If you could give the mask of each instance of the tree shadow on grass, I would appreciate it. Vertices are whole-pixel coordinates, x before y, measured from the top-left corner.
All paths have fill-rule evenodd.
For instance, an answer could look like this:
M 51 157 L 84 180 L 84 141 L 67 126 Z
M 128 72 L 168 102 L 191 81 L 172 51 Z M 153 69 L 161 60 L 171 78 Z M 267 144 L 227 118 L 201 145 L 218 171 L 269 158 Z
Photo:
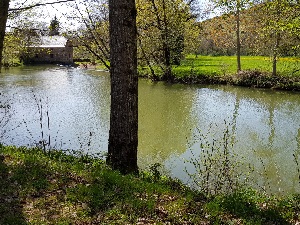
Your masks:
M 78 201 L 87 203 L 90 208 L 90 215 L 94 218 L 100 218 L 100 222 L 105 216 L 107 220 L 119 220 L 123 217 L 130 214 L 132 218 L 128 220 L 134 222 L 136 218 L 141 216 L 148 217 L 155 213 L 155 204 L 156 200 L 153 198 L 149 199 L 148 195 L 142 196 L 144 188 L 149 190 L 149 187 L 142 187 L 138 183 L 136 184 L 132 181 L 136 178 L 128 176 L 123 176 L 115 172 L 105 169 L 104 169 L 103 173 L 98 175 L 94 172 L 93 176 L 93 180 L 90 185 L 80 184 L 75 187 L 68 190 L 67 193 L 67 197 L 70 201 L 74 202 Z
M 0 224 L 7 225 L 18 225 L 27 224 L 22 211 L 22 206 L 21 201 L 19 198 L 18 193 L 16 190 L 17 183 L 13 182 L 13 181 L 10 174 L 9 167 L 4 163 L 5 157 L 2 155 L 0 155 L 0 216 Z
M 253 200 L 253 196 L 250 191 L 246 191 L 242 192 L 236 192 L 225 197 L 222 204 L 225 210 L 231 214 L 239 218 L 243 218 L 246 221 L 251 224 L 261 224 L 284 225 L 291 225 L 291 223 L 284 218 L 279 214 L 279 210 L 275 207 L 276 208 L 269 207 L 265 204 L 262 204 L 262 206 L 258 206 L 256 202 Z
M 74 157 L 58 151 L 53 151 L 46 154 L 37 149 L 30 150 L 13 148 L 9 150 L 15 154 L 0 156 L 0 225 L 20 225 L 34 222 L 38 225 L 42 222 L 52 224 L 103 224 L 103 220 L 108 224 L 134 224 L 142 219 L 143 224 L 151 224 L 155 221 L 173 224 L 202 224 L 205 212 L 201 210 L 203 202 L 196 200 L 200 205 L 194 203 L 194 199 L 184 194 L 186 190 L 178 182 L 171 183 L 167 180 L 162 182 L 153 182 L 157 179 L 151 175 L 144 175 L 142 180 L 134 176 L 124 176 L 106 167 L 103 161 L 97 160 L 87 157 Z M 253 192 L 236 192 L 213 202 L 219 209 L 215 215 L 228 215 L 242 220 L 249 224 L 291 224 L 281 215 L 283 211 L 275 205 L 261 206 L 257 203 L 265 201 Z M 185 199 L 183 203 L 180 199 Z M 23 155 L 18 153 L 26 153 Z
M 82 157 L 74 157 L 66 155 L 58 151 L 53 151 L 46 154 L 39 149 L 18 149 L 7 147 L 9 153 L 1 157 L 0 166 L 0 209 L 0 225 L 20 225 L 33 223 L 70 224 L 89 224 L 92 220 L 96 224 L 102 224 L 104 216 L 113 213 L 114 206 L 119 205 L 125 205 L 115 210 L 116 215 L 111 218 L 112 221 L 119 218 L 119 213 L 130 214 L 135 214 L 137 209 L 143 209 L 146 215 L 154 210 L 154 200 L 144 202 L 138 194 L 134 194 L 135 191 L 141 192 L 142 187 L 133 184 L 131 180 L 135 177 L 125 177 L 107 168 L 103 163 L 99 161 L 99 168 L 94 168 L 90 171 L 89 169 L 92 163 L 98 162 L 88 158 Z

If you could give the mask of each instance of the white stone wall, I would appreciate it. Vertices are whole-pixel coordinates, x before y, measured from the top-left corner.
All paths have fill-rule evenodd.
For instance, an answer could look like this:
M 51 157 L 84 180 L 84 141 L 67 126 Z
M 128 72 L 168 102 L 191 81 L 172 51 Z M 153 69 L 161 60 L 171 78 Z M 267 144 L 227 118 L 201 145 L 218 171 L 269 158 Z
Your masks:
M 29 47 L 29 56 L 30 54 L 29 62 L 34 63 L 55 63 L 72 64 L 73 62 L 73 47 L 68 45 L 65 47 L 50 47 L 44 48 L 46 47 Z

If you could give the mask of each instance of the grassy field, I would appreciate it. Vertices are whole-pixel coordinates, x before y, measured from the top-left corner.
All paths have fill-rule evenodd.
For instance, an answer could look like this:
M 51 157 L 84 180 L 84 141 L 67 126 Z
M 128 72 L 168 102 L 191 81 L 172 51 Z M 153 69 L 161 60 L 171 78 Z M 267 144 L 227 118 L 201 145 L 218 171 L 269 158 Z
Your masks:
M 192 72 L 193 74 L 198 75 L 228 75 L 235 74 L 237 70 L 236 56 L 202 56 L 188 55 L 182 62 L 181 66 L 174 66 L 173 69 L 174 74 L 179 77 L 186 76 Z M 256 56 L 242 56 L 241 58 L 242 70 L 257 70 L 263 72 L 272 72 L 272 61 L 270 57 Z M 300 76 L 300 58 L 280 58 L 278 62 L 278 71 L 279 75 L 296 76 Z
M 172 67 L 172 71 L 176 77 L 187 77 L 191 75 L 202 76 L 217 76 L 232 75 L 237 73 L 237 67 L 236 56 L 214 56 L 188 55 L 181 61 L 181 65 Z M 255 70 L 263 72 L 272 73 L 272 58 L 264 56 L 242 56 L 241 58 L 242 70 Z M 277 65 L 278 74 L 286 76 L 295 76 L 300 77 L 300 58 L 284 57 L 279 58 Z M 100 61 L 96 61 L 97 65 L 93 65 L 89 62 L 80 62 L 74 63 L 83 68 L 84 63 L 89 68 L 94 68 L 104 70 L 108 70 Z M 142 76 L 146 76 L 150 74 L 148 67 L 142 67 L 139 72 Z M 161 73 L 160 69 L 153 65 L 153 67 L 159 75 Z
M 176 83 L 197 84 L 226 84 L 251 87 L 264 88 L 268 88 L 286 90 L 300 91 L 300 58 L 279 58 L 277 64 L 277 73 L 274 77 L 272 74 L 272 61 L 270 57 L 256 56 L 241 56 L 242 71 L 237 74 L 237 64 L 235 56 L 214 56 L 188 55 L 182 60 L 180 65 L 172 65 L 172 77 L 167 80 L 163 79 L 163 69 L 155 65 L 151 66 L 155 73 L 154 77 L 153 75 L 147 66 L 139 67 L 139 76 L 148 78 L 154 80 L 159 81 L 159 80 Z
M 189 189 L 178 182 L 168 178 L 159 176 L 155 170 L 140 173 L 138 177 L 129 175 L 123 176 L 107 167 L 102 160 L 80 154 L 71 156 L 59 151 L 44 152 L 39 149 L 33 149 L 0 146 L 0 224 L 7 225 L 34 224 L 128 224 L 251 224 L 298 224 L 300 217 L 300 195 L 278 198 L 261 194 L 253 190 L 245 189 L 220 195 L 208 197 L 201 193 Z

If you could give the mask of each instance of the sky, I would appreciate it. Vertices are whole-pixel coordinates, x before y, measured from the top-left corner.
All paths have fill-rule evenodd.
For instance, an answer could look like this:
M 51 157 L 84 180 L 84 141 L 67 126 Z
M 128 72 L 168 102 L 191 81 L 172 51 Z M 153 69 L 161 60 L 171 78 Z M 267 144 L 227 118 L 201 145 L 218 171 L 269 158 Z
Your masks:
M 76 15 L 74 12 L 74 8 L 70 7 L 73 5 L 74 7 L 74 2 L 69 2 L 65 3 L 60 3 L 43 6 L 38 6 L 31 10 L 27 10 L 26 12 L 22 13 L 23 21 L 18 18 L 14 21 L 9 21 L 8 24 L 10 26 L 20 26 L 20 24 L 17 24 L 20 20 L 23 24 L 25 20 L 27 23 L 36 24 L 37 28 L 42 28 L 37 23 L 42 24 L 46 29 L 50 24 L 51 20 L 56 16 L 59 22 L 60 22 L 60 26 L 62 31 L 67 30 L 76 30 L 80 25 L 80 23 L 76 22 Z M 32 5 L 39 3 L 47 3 L 59 1 L 60 0 L 11 0 L 10 4 L 10 8 L 26 7 Z M 207 7 L 209 0 L 198 0 L 203 8 Z M 84 0 L 74 0 L 79 5 Z M 71 15 L 74 18 L 70 18 Z
M 44 24 L 45 27 L 49 26 L 52 19 L 56 16 L 59 21 L 60 21 L 62 29 L 71 28 L 76 28 L 79 24 L 74 24 L 73 20 L 68 19 L 68 15 L 72 15 L 72 11 L 75 10 L 70 6 L 71 2 L 67 3 L 60 3 L 42 6 L 39 6 L 21 13 L 19 17 L 14 20 L 9 20 L 8 23 L 9 26 L 18 26 L 19 22 L 23 24 L 25 23 L 34 24 L 38 26 L 38 24 Z M 36 1 L 28 0 L 12 0 L 10 4 L 10 8 L 14 8 L 25 7 L 33 5 L 39 3 L 46 3 L 58 1 L 59 0 L 34 0 Z M 42 27 L 35 27 L 40 28 Z

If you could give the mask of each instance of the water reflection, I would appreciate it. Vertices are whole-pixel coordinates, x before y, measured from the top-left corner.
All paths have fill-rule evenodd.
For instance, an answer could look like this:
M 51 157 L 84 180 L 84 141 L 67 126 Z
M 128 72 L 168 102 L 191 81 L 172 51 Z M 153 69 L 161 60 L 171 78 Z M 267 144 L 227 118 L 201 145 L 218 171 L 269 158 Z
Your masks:
M 163 164 L 165 160 L 169 158 L 171 154 L 181 154 L 187 149 L 187 140 L 191 137 L 193 128 L 195 124 L 191 110 L 195 94 L 195 89 L 186 87 L 182 85 L 169 85 L 161 83 L 154 83 L 144 80 L 140 80 L 139 85 L 139 152 L 140 166 L 149 165 L 147 162 L 151 162 L 156 161 Z
M 243 160 L 253 165 L 257 175 L 252 178 L 254 186 L 260 187 L 265 186 L 268 191 L 275 192 L 282 190 L 289 192 L 299 192 L 299 173 L 296 162 L 300 160 L 300 104 L 299 93 L 233 87 L 229 86 L 202 86 L 172 85 L 160 83 L 153 83 L 146 80 L 139 80 L 139 164 L 143 169 L 151 164 L 158 162 L 165 165 L 169 169 L 170 173 L 186 182 L 191 182 L 184 172 L 185 166 L 192 173 L 192 166 L 184 163 L 184 159 L 191 159 L 193 151 L 195 157 L 200 157 L 201 153 L 199 133 L 208 133 L 207 141 L 217 140 L 222 141 L 225 129 L 229 126 L 230 134 L 230 141 L 236 160 Z M 1 98 L 11 103 L 12 107 L 9 123 L 0 128 L 7 131 L 0 141 L 6 144 L 25 145 L 33 145 L 43 139 L 50 140 L 52 146 L 65 149 L 80 149 L 91 152 L 106 153 L 109 127 L 109 113 L 110 97 L 109 74 L 98 71 L 80 70 L 71 68 L 52 66 L 37 66 L 33 67 L 16 68 L 5 71 L 0 76 Z M 40 136 L 43 129 L 44 137 Z M 46 125 L 49 117 L 49 127 Z M 43 117 L 41 126 L 40 117 Z
M 194 114 L 197 118 L 198 122 L 197 126 L 205 133 L 208 129 L 211 136 L 207 140 L 211 142 L 213 138 L 222 142 L 222 136 L 226 126 L 230 125 L 230 129 L 232 134 L 231 143 L 234 143 L 232 150 L 235 155 L 236 160 L 242 160 L 253 165 L 257 175 L 251 178 L 255 187 L 265 187 L 266 191 L 274 193 L 293 192 L 299 192 L 299 182 L 296 164 L 293 158 L 294 152 L 299 152 L 299 136 L 298 132 L 300 124 L 300 118 L 298 113 L 300 109 L 300 102 L 297 94 L 289 92 L 277 92 L 269 90 L 257 90 L 245 88 L 237 88 L 226 86 L 221 87 L 210 87 L 211 90 L 207 90 L 199 89 L 197 100 L 193 105 Z M 187 158 L 191 157 L 192 152 L 200 154 L 203 152 L 196 140 L 194 145 L 180 157 Z M 193 170 L 190 165 L 188 169 L 191 173 Z M 212 123 L 217 125 L 209 129 Z M 178 165 L 178 160 L 175 158 L 175 165 Z M 187 177 L 185 182 L 190 182 Z M 197 140 L 197 134 L 193 135 Z
M 62 67 L 51 67 L 47 69 L 44 67 L 25 67 L 23 73 L 16 69 L 10 70 L 6 74 L 2 74 L 0 80 L 3 94 L 14 102 L 12 110 L 14 115 L 7 127 L 12 131 L 4 142 L 8 144 L 27 145 L 31 145 L 37 143 L 42 139 L 41 134 L 43 128 L 44 137 L 50 137 L 53 146 L 66 149 L 76 149 L 81 148 L 92 151 L 105 151 L 107 148 L 106 144 L 107 140 L 106 133 L 108 132 L 109 104 L 109 81 L 106 73 L 98 76 L 87 75 L 75 69 Z M 48 130 L 46 118 L 49 117 L 50 123 L 50 127 Z M 43 127 L 41 128 L 40 118 L 43 117 Z M 31 83 L 31 85 L 24 85 L 25 81 Z M 92 143 L 89 147 L 86 143 Z M 42 105 L 42 112 L 39 110 Z M 14 70 L 19 71 L 14 74 Z

